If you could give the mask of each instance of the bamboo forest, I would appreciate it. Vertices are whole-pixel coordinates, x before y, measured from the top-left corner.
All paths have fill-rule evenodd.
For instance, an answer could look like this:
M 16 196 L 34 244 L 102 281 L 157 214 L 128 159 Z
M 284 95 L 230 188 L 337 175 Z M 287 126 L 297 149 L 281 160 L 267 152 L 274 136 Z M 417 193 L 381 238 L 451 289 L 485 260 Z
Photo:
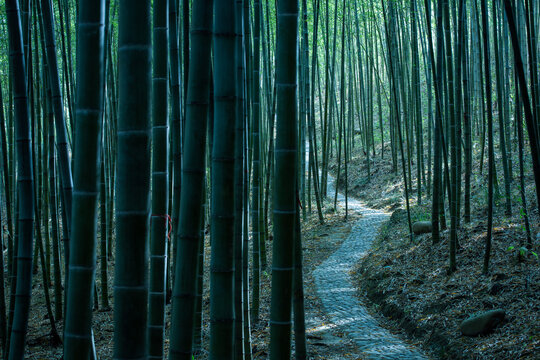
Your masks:
M 4 360 L 35 359 L 95 360 L 100 359 L 238 360 L 455 359 L 539 359 L 540 349 L 540 1 L 530 0 L 2 0 L 0 8 L 0 354 Z

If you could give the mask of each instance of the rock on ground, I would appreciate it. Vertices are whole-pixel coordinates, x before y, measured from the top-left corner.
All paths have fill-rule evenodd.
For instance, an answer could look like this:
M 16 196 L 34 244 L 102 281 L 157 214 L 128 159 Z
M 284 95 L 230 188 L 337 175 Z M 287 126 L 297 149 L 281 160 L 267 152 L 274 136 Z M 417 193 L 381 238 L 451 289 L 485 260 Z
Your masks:
M 431 221 L 418 221 L 414 223 L 413 222 L 412 227 L 413 233 L 417 235 L 426 233 L 430 233 L 432 230 L 432 226 Z
M 496 309 L 471 315 L 468 319 L 464 320 L 460 326 L 460 330 L 464 336 L 477 336 L 483 334 L 487 334 L 493 331 L 493 329 L 503 321 L 505 317 L 505 311 L 501 309 Z

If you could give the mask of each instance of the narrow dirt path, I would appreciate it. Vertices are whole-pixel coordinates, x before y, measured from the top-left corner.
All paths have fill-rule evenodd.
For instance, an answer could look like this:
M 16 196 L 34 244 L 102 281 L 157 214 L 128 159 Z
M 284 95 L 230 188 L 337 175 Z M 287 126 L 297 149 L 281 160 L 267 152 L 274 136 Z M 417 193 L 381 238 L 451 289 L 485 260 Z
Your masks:
M 388 214 L 377 210 L 366 208 L 357 200 L 349 198 L 348 203 L 349 211 L 359 213 L 363 216 L 353 226 L 350 234 L 337 251 L 333 254 L 313 272 L 318 295 L 326 310 L 336 327 L 345 332 L 354 340 L 364 355 L 373 359 L 428 359 L 419 350 L 406 343 L 382 327 L 374 317 L 370 315 L 366 307 L 356 296 L 356 289 L 350 274 L 354 266 L 370 247 L 382 222 L 388 218 Z M 334 180 L 330 178 L 328 186 L 328 194 L 334 194 Z M 338 202 L 344 207 L 345 199 L 342 194 L 338 194 Z

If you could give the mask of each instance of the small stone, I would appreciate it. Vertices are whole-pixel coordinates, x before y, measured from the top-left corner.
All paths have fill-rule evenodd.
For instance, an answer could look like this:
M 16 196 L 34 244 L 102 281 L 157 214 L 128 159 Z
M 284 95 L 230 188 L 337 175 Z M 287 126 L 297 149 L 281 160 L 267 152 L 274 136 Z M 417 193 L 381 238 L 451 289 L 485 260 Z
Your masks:
M 412 227 L 413 233 L 417 235 L 431 232 L 432 230 L 432 225 L 431 221 L 419 221 L 414 223 L 413 222 Z
M 492 295 L 496 295 L 500 293 L 504 288 L 504 286 L 500 283 L 498 282 L 494 282 L 496 283 L 493 283 L 488 291 L 489 294 Z
M 460 326 L 460 330 L 464 336 L 477 336 L 483 334 L 487 334 L 491 332 L 498 325 L 504 320 L 505 316 L 505 311 L 501 309 L 494 309 L 496 310 L 491 310 L 474 314 L 467 319 L 462 322 Z

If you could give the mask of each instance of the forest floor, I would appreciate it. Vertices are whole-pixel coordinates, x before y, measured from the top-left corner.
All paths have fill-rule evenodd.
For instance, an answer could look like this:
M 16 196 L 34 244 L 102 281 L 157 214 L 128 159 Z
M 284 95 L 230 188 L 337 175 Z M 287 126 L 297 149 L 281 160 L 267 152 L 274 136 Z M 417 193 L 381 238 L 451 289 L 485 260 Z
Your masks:
M 318 297 L 312 272 L 333 253 L 349 235 L 352 224 L 357 220 L 359 215 L 349 214 L 349 220 L 344 222 L 344 212 L 340 207 L 335 212 L 328 201 L 324 211 L 324 224 L 320 224 L 316 212 L 308 214 L 303 224 L 304 279 L 306 332 L 309 359 L 320 360 L 363 359 L 354 341 L 332 324 Z M 52 345 L 50 336 L 51 328 L 46 309 L 41 272 L 34 275 L 32 301 L 27 340 L 27 359 L 39 360 L 46 359 L 62 359 L 62 345 Z M 253 360 L 267 359 L 269 351 L 270 333 L 269 321 L 270 297 L 270 265 L 261 274 L 260 312 L 259 321 L 252 325 L 251 337 Z M 96 348 L 99 359 L 111 359 L 113 348 L 113 310 L 99 308 L 93 312 L 93 328 Z M 204 315 L 202 332 L 203 340 L 203 350 L 196 354 L 194 358 L 203 360 L 208 358 L 209 330 L 208 312 L 209 308 L 209 293 L 207 286 L 203 297 Z M 206 245 L 204 282 L 208 285 L 209 277 L 209 269 L 210 249 L 207 236 Z M 171 308 L 169 304 L 166 309 L 167 321 L 165 347 L 167 352 L 170 323 Z M 109 287 L 114 283 L 113 271 L 114 261 L 110 260 L 108 277 Z M 266 244 L 269 264 L 271 264 L 272 250 L 271 252 L 272 240 L 271 235 Z M 61 335 L 64 320 L 56 320 L 56 326 Z M 109 297 L 110 307 L 113 307 L 112 289 L 109 288 Z M 97 286 L 100 290 L 100 274 L 96 274 Z M 54 304 L 53 293 L 51 289 L 51 298 Z M 101 301 L 101 292 L 97 293 Z M 294 353 L 294 336 L 292 345 Z
M 531 254 L 519 263 L 515 252 L 507 249 L 513 245 L 516 249 L 524 238 L 516 177 L 512 192 L 514 216 L 504 217 L 504 197 L 496 197 L 493 245 L 489 275 L 481 275 L 486 229 L 486 178 L 477 175 L 472 178 L 472 222 L 461 226 L 458 234 L 460 245 L 457 258 L 457 271 L 447 276 L 448 250 L 448 231 L 443 231 L 441 242 L 432 246 L 430 233 L 415 237 L 413 243 L 409 242 L 401 170 L 396 173 L 392 172 L 390 153 L 386 148 L 385 158 L 381 160 L 379 147 L 376 157 L 371 159 L 371 178 L 367 180 L 364 157 L 357 147 L 348 166 L 349 195 L 361 199 L 368 207 L 382 209 L 393 213 L 365 258 L 360 262 L 353 273 L 359 287 L 358 296 L 371 299 L 371 309 L 376 317 L 380 312 L 388 317 L 379 317 L 385 327 L 409 336 L 414 344 L 424 344 L 425 350 L 436 357 L 454 359 L 534 359 L 540 344 L 540 280 L 539 261 Z M 332 325 L 316 293 L 313 271 L 338 249 L 348 235 L 357 215 L 350 213 L 348 221 L 344 221 L 343 209 L 332 211 L 332 204 L 327 201 L 324 208 L 325 225 L 320 225 L 314 209 L 303 223 L 303 237 L 306 323 L 309 359 L 362 359 L 359 349 L 351 339 Z M 62 359 L 62 346 L 53 347 L 50 342 L 50 325 L 46 310 L 40 271 L 34 278 L 32 303 L 27 341 L 27 359 Z M 254 360 L 267 358 L 269 350 L 270 267 L 261 276 L 260 322 L 252 325 L 251 340 Z M 492 334 L 474 338 L 463 337 L 459 332 L 459 324 L 473 312 L 501 307 L 506 311 L 507 321 L 495 329 Z M 93 318 L 96 349 L 100 359 L 112 359 L 113 337 L 113 312 L 108 310 L 97 309 Z M 413 221 L 430 219 L 429 205 L 419 205 L 416 200 L 416 180 L 413 176 L 413 189 L 410 189 Z M 538 234 L 540 221 L 537 206 L 528 206 L 533 239 L 533 251 L 539 254 Z M 203 346 L 206 350 L 209 338 L 209 323 L 208 319 L 209 295 L 207 290 L 204 295 Z M 525 180 L 528 204 L 535 204 L 534 180 L 530 177 Z M 109 261 L 109 287 L 113 282 L 113 261 Z M 266 243 L 270 265 L 272 240 L 271 236 Z M 167 308 L 167 338 L 170 322 L 170 304 Z M 207 351 L 202 351 L 194 359 L 207 359 Z M 210 278 L 206 260 L 205 283 Z M 56 325 L 61 334 L 63 323 L 61 319 Z M 210 259 L 210 248 L 206 246 L 206 259 Z M 108 294 L 113 307 L 112 288 Z M 424 203 L 431 204 L 429 198 L 424 197 Z M 337 169 L 334 164 L 331 169 L 334 175 Z M 341 190 L 344 186 L 343 177 L 340 182 Z M 500 179 L 500 192 L 504 191 Z
M 487 160 L 483 176 L 474 175 L 472 181 L 472 223 L 462 223 L 458 231 L 457 271 L 448 275 L 448 246 L 449 230 L 442 231 L 440 243 L 432 244 L 431 233 L 416 236 L 412 242 L 408 238 L 409 231 L 400 163 L 398 157 L 398 173 L 393 172 L 390 154 L 387 148 L 383 160 L 378 147 L 375 159 L 371 159 L 371 178 L 367 179 L 365 155 L 357 147 L 348 166 L 348 181 L 349 195 L 361 199 L 367 206 L 392 212 L 392 216 L 382 228 L 370 251 L 360 262 L 353 272 L 359 288 L 358 296 L 370 299 L 372 311 L 385 315 L 387 326 L 410 337 L 412 341 L 423 343 L 423 347 L 434 356 L 445 359 L 537 359 L 540 346 L 540 270 L 538 257 L 528 252 L 522 261 L 518 261 L 517 252 L 521 242 L 526 242 L 518 185 L 518 173 L 514 170 L 514 182 L 512 186 L 513 216 L 504 216 L 504 190 L 502 176 L 499 180 L 501 196 L 496 193 L 492 247 L 489 273 L 483 276 L 482 271 L 487 225 Z M 507 319 L 490 334 L 477 337 L 464 337 L 458 327 L 464 319 L 477 312 L 492 309 L 504 309 Z M 539 253 L 538 235 L 540 222 L 534 190 L 534 179 L 530 175 L 525 181 L 534 252 Z M 411 222 L 431 219 L 431 199 L 424 194 L 423 205 L 417 202 L 415 168 L 413 163 L 411 198 Z M 345 185 L 342 174 L 339 186 L 342 193 Z M 335 174 L 338 166 L 331 164 L 331 170 Z M 514 153 L 514 160 L 517 169 L 517 158 Z

